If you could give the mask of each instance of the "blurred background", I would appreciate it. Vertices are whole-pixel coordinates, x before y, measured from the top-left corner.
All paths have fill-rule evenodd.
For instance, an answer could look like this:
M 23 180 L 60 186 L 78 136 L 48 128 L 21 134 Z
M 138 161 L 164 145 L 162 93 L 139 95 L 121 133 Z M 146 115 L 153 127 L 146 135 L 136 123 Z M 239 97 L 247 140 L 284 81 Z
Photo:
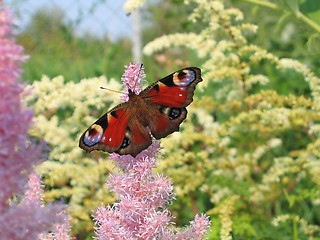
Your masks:
M 183 14 L 179 14 L 179 7 L 183 6 L 183 1 L 152 1 L 142 9 L 133 13 L 126 13 L 123 8 L 124 0 L 117 1 L 95 0 L 88 1 L 82 0 L 72 0 L 68 1 L 56 0 L 51 1 L 39 0 L 5 0 L 4 4 L 9 4 L 17 17 L 17 23 L 18 43 L 25 47 L 25 52 L 32 57 L 24 66 L 25 72 L 22 79 L 31 82 L 40 79 L 43 74 L 51 78 L 60 75 L 64 76 L 65 80 L 77 82 L 81 79 L 105 75 L 109 78 L 119 79 L 123 71 L 123 66 L 134 60 L 148 66 L 146 71 L 152 83 L 157 78 L 163 77 L 163 71 L 165 66 L 170 68 L 164 74 L 168 74 L 173 70 L 191 64 L 187 61 L 169 61 L 168 55 L 161 54 L 153 58 L 142 57 L 142 46 L 159 36 L 179 30 L 185 31 L 188 27 L 187 18 L 193 7 Z M 187 51 L 179 52 L 179 59 L 188 58 Z M 173 24 L 181 21 L 182 25 Z M 159 69 L 156 65 L 161 65 Z
M 123 8 L 124 0 L 118 1 L 79 1 L 75 0 L 71 1 L 64 1 L 60 0 L 48 1 L 43 0 L 37 1 L 32 0 L 24 1 L 9 0 L 4 2 L 10 4 L 17 17 L 18 42 L 26 48 L 26 53 L 32 57 L 24 67 L 25 71 L 23 78 L 30 81 L 39 80 L 43 74 L 52 77 L 63 75 L 67 81 L 77 81 L 81 79 L 111 73 L 119 76 L 120 72 L 114 73 L 118 63 L 122 66 L 130 61 L 131 55 L 131 40 L 133 35 L 132 28 L 132 17 L 127 16 Z
M 43 74 L 52 77 L 63 75 L 66 81 L 77 81 L 81 79 L 104 75 L 118 79 L 122 74 L 123 66 L 134 60 L 142 61 L 146 67 L 146 73 L 151 82 L 178 68 L 188 66 L 193 64 L 198 66 L 205 61 L 200 59 L 191 50 L 176 50 L 164 51 L 152 57 L 142 56 L 141 52 L 143 46 L 152 40 L 165 34 L 180 32 L 200 32 L 199 26 L 187 20 L 194 7 L 194 3 L 185 6 L 182 1 L 175 0 L 165 1 L 148 1 L 139 12 L 129 14 L 124 11 L 123 7 L 125 0 L 114 1 L 100 0 L 71 0 L 67 1 L 59 0 L 46 1 L 42 0 L 5 0 L 4 4 L 10 4 L 17 17 L 18 42 L 26 48 L 26 54 L 31 55 L 31 59 L 24 65 L 25 73 L 22 79 L 30 81 L 39 80 Z M 247 21 L 259 26 L 259 34 L 250 40 L 267 49 L 277 53 L 281 57 L 294 57 L 310 65 L 312 69 L 318 72 L 318 67 L 312 68 L 314 63 L 318 64 L 319 39 L 314 35 L 314 30 L 293 16 L 287 16 L 282 12 L 250 3 L 250 0 L 229 0 L 225 3 L 238 8 L 243 11 Z M 300 7 L 314 22 L 320 22 L 319 9 L 320 1 L 304 1 Z

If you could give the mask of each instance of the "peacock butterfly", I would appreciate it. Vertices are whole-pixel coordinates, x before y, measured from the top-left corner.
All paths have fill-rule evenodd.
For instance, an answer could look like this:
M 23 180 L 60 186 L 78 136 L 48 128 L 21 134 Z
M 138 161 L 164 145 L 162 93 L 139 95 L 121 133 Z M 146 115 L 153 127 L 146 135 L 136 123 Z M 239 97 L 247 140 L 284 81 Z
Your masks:
M 195 67 L 185 68 L 173 73 L 149 86 L 137 95 L 133 92 L 129 90 L 129 100 L 116 106 L 110 110 L 88 128 L 82 135 L 79 142 L 79 146 L 88 152 L 95 150 L 102 150 L 110 153 L 115 152 L 121 155 L 129 154 L 134 157 L 152 144 L 152 139 L 150 133 L 157 139 L 163 138 L 175 131 L 179 131 L 179 126 L 186 117 L 187 113 L 186 107 L 193 101 L 193 97 L 196 84 L 202 81 L 200 69 Z

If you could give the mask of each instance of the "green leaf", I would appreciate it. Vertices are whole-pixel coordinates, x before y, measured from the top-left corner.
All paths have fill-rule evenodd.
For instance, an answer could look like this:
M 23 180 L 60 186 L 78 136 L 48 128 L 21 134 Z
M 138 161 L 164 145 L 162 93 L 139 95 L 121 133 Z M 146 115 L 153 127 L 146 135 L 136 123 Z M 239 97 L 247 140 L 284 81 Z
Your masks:
M 288 7 L 293 14 L 297 17 L 299 17 L 299 11 L 300 13 L 299 6 L 299 1 L 297 0 L 283 0 L 284 2 Z
M 320 25 L 320 1 L 318 0 L 300 0 L 300 11 L 305 14 L 311 19 L 319 25 Z

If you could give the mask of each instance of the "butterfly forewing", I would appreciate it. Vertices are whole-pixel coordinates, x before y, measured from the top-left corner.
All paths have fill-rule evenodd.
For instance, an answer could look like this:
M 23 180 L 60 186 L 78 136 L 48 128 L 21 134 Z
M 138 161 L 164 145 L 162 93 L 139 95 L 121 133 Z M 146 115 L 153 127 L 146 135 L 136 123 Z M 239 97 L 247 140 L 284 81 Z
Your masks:
M 194 67 L 189 67 L 191 68 L 186 68 L 169 75 L 146 88 L 141 94 L 144 98 L 148 98 L 154 103 L 166 106 L 177 107 L 184 107 L 190 104 L 193 99 L 193 95 L 196 84 L 202 81 L 201 74 L 201 69 Z
M 129 118 L 127 104 L 122 104 L 117 106 L 105 114 L 85 131 L 81 137 L 79 142 L 79 146 L 88 152 L 95 150 L 101 150 L 109 152 L 113 152 L 119 149 L 124 139 Z

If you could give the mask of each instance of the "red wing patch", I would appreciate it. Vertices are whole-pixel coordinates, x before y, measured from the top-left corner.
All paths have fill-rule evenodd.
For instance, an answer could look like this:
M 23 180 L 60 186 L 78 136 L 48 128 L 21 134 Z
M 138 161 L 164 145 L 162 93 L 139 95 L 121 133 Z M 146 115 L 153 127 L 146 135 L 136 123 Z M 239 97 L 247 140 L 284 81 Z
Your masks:
M 165 106 L 176 107 L 180 107 L 185 105 L 187 98 L 187 87 L 182 86 L 178 86 L 170 87 L 160 84 L 159 83 L 159 87 L 156 91 L 156 89 L 151 89 L 147 96 L 153 103 L 159 104 Z
M 165 116 L 159 113 L 156 117 L 155 116 L 153 122 L 154 126 L 154 129 L 152 130 L 155 130 L 157 132 L 164 132 L 167 128 L 169 124 L 168 118 Z
M 168 118 L 164 115 L 159 113 L 158 115 L 154 116 L 154 117 L 150 126 L 152 134 L 156 139 L 159 139 L 168 128 L 169 124 L 169 122 Z
M 122 143 L 127 129 L 128 121 L 129 116 L 128 115 L 125 108 L 120 108 L 120 109 L 109 112 L 105 114 L 85 131 L 85 132 L 80 139 L 79 146 L 89 152 L 93 150 L 102 150 L 113 151 L 120 147 Z
M 107 128 L 103 134 L 100 141 L 104 144 L 109 146 L 112 148 L 117 148 L 122 144 L 125 134 L 127 128 L 128 120 L 128 114 L 126 113 L 124 108 L 123 108 L 116 111 L 112 112 L 108 115 L 108 126 Z
M 148 131 L 142 129 L 136 128 L 131 128 L 131 139 L 134 144 L 140 145 L 140 144 L 144 145 L 145 143 L 150 141 L 150 136 L 148 132 Z

